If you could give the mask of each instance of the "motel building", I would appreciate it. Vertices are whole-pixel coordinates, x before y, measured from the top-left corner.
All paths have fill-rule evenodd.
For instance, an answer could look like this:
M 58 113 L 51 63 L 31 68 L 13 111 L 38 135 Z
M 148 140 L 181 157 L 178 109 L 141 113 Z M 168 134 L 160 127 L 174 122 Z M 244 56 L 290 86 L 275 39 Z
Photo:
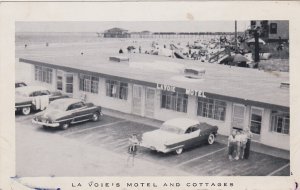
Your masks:
M 160 56 L 139 54 L 106 54 L 93 45 L 86 45 L 84 55 L 80 53 L 81 47 L 73 46 L 62 47 L 55 45 L 48 47 L 33 47 L 29 48 L 17 47 L 16 54 L 16 67 L 22 66 L 22 76 L 26 76 L 26 82 L 31 85 L 42 85 L 53 91 L 59 91 L 75 98 L 81 98 L 100 106 L 122 112 L 163 121 L 173 118 L 182 117 L 195 118 L 202 122 L 206 122 L 219 127 L 219 134 L 228 136 L 233 129 L 242 129 L 249 127 L 254 135 L 253 140 L 266 145 L 282 149 L 289 150 L 290 128 L 289 97 L 289 73 L 279 72 L 267 72 L 255 69 L 232 67 L 226 65 L 212 64 L 189 60 L 182 60 Z

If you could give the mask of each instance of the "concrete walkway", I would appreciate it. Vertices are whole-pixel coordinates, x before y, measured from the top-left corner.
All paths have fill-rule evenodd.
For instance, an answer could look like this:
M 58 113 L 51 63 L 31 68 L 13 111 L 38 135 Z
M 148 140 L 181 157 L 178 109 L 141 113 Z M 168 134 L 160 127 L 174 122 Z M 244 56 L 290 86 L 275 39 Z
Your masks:
M 142 117 L 137 115 L 129 114 L 113 110 L 106 108 L 101 108 L 104 110 L 102 110 L 104 114 L 119 118 L 125 119 L 131 121 L 144 124 L 158 128 L 160 127 L 163 122 L 164 121 L 161 121 L 149 118 Z M 261 144 L 261 143 L 251 141 L 251 150 L 255 152 L 266 154 L 277 157 L 290 160 L 290 153 L 289 151 L 276 148 Z M 228 136 L 221 135 L 217 135 L 216 141 L 223 144 L 227 144 L 227 142 Z

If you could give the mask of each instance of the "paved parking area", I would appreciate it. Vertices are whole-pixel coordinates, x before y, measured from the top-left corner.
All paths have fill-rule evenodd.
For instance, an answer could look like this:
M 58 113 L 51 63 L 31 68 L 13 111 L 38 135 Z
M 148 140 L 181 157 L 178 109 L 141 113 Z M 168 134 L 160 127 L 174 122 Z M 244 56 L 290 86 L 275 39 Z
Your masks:
M 260 153 L 252 152 L 250 158 L 247 160 L 229 161 L 227 158 L 227 150 L 225 145 L 217 142 L 212 145 L 201 145 L 197 147 L 186 150 L 180 155 L 172 153 L 165 154 L 143 148 L 139 149 L 136 159 L 144 160 L 150 163 L 153 163 L 183 171 L 192 175 L 205 176 L 267 176 L 265 175 L 285 176 L 289 175 L 290 171 L 289 160 L 276 157 Z M 89 146 L 100 147 L 113 152 L 125 158 L 127 157 L 128 138 L 134 133 L 139 134 L 139 138 L 143 132 L 155 130 L 156 128 L 148 125 L 130 121 L 123 118 L 118 118 L 105 115 L 102 120 L 98 122 L 90 122 L 80 123 L 72 126 L 68 129 L 64 131 L 56 129 L 45 129 L 32 125 L 30 120 L 32 116 L 26 116 L 16 115 L 16 125 L 17 131 L 23 125 L 32 126 L 25 130 L 33 130 L 32 134 L 37 135 L 41 133 L 49 135 L 56 134 L 64 138 L 71 139 L 88 145 Z M 18 139 L 16 144 L 22 143 L 22 139 Z M 147 165 L 143 167 L 147 170 Z

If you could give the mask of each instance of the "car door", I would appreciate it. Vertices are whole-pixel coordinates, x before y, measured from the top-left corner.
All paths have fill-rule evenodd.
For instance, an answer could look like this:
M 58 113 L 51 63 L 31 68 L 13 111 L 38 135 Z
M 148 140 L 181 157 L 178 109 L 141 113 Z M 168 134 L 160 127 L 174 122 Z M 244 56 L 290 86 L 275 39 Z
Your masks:
M 41 104 L 38 98 L 40 95 L 41 94 L 40 91 L 33 91 L 33 92 L 29 94 L 30 100 L 35 110 L 36 108 L 36 110 L 40 109 L 40 104 Z
M 206 141 L 208 138 L 208 137 L 212 132 L 212 130 L 206 127 L 202 127 L 200 136 L 200 140 L 202 141 Z
M 195 146 L 197 143 L 198 145 L 200 133 L 200 128 L 196 125 L 189 127 L 186 131 L 184 135 L 186 136 L 185 146 L 191 147 L 189 146 Z
M 72 123 L 74 123 L 82 121 L 87 119 L 87 115 L 85 113 L 85 107 L 86 107 L 84 103 L 82 102 L 79 102 L 71 104 L 68 108 L 68 113 L 69 111 L 71 115 L 73 119 L 72 118 Z

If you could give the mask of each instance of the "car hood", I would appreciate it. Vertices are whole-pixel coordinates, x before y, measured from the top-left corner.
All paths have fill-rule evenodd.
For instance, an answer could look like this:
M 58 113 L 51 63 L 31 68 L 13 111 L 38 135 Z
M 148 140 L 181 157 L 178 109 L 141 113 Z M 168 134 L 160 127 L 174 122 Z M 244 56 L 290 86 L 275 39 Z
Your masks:
M 150 146 L 157 146 L 168 145 L 173 144 L 180 141 L 182 135 L 166 131 L 159 129 L 157 130 L 156 130 L 144 133 L 142 137 L 142 142 Z
M 54 121 L 58 119 L 67 115 L 68 114 L 64 111 L 56 109 L 48 109 L 50 110 L 46 110 L 39 113 L 35 115 L 40 121 L 40 119 L 45 120 L 45 119 L 47 120 Z

